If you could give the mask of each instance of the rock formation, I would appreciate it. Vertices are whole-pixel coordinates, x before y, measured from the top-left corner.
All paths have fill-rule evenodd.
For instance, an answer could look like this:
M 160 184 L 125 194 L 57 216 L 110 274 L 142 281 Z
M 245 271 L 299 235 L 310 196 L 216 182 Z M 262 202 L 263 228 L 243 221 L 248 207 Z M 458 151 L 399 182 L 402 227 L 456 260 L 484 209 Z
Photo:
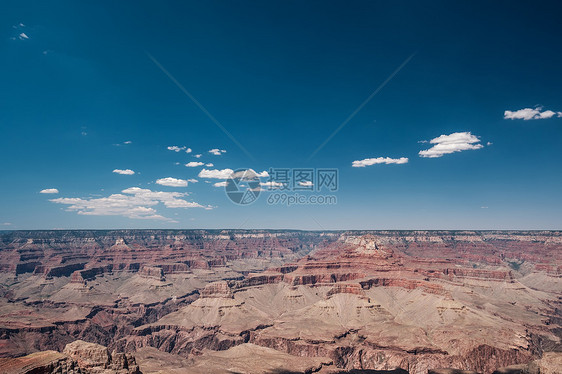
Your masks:
M 175 362 L 182 370 L 226 372 L 229 363 L 239 371 L 258 372 L 289 370 L 327 373 L 356 370 L 404 370 L 415 374 L 469 372 L 487 373 L 521 370 L 559 373 L 562 347 L 562 232 L 377 231 L 373 232 L 228 231 L 122 230 L 106 231 L 15 232 L 0 234 L 0 355 L 21 363 L 31 353 L 42 366 L 57 365 L 72 370 L 133 370 L 136 365 L 127 354 L 136 354 L 141 371 L 156 369 L 154 363 Z M 264 364 L 249 363 L 252 357 L 262 357 Z M 55 349 L 62 353 L 33 351 Z M 78 339 L 93 343 L 73 342 Z
M 0 359 L 0 372 L 7 374 L 42 374 L 57 373 L 80 374 L 141 374 L 137 364 L 133 355 L 129 354 L 113 352 L 110 356 L 107 348 L 101 345 L 78 340 L 67 345 L 62 353 L 54 351 L 47 351 L 37 352 L 23 357 L 11 359 Z

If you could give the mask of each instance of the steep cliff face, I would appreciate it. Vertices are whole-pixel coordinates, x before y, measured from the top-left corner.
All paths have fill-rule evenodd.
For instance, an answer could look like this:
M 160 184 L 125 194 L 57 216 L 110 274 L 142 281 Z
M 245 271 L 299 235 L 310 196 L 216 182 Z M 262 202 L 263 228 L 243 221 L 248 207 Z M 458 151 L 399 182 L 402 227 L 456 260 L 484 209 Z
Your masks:
M 16 232 L 0 236 L 0 356 L 18 356 L 47 348 L 62 351 L 66 345 L 79 338 L 128 353 L 153 349 L 182 358 L 182 364 L 192 368 L 226 356 L 232 361 L 237 352 L 253 351 L 274 357 L 308 357 L 312 369 L 322 372 L 358 369 L 386 370 L 401 369 L 417 374 L 426 374 L 429 369 L 454 368 L 491 374 L 496 368 L 526 364 L 542 358 L 548 363 L 549 352 L 562 351 L 562 235 L 558 232 L 434 232 L 416 231 L 346 232 L 194 231 L 124 230 L 92 232 Z M 109 359 L 127 363 L 127 357 L 115 358 Z
M 231 232 L 218 230 L 214 231 L 194 230 L 119 230 L 113 231 L 16 231 L 0 235 L 0 246 L 1 272 L 19 275 L 30 273 L 54 277 L 70 276 L 75 271 L 90 270 L 89 273 L 82 271 L 82 275 L 87 277 L 109 271 L 138 271 L 141 265 L 159 265 L 165 272 L 186 271 L 193 269 L 208 269 L 225 266 L 228 261 L 252 259 L 256 263 L 282 259 L 296 259 L 310 251 L 318 244 L 335 238 L 335 234 L 319 235 L 315 233 L 281 231 L 277 232 L 249 231 Z

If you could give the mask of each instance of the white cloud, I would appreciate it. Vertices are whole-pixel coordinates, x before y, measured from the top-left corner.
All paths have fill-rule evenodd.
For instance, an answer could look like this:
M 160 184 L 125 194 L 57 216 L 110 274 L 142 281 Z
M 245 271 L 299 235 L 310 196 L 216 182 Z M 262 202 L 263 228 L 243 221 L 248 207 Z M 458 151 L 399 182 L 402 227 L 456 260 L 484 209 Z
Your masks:
M 228 184 L 227 183 L 226 181 L 221 181 L 223 182 L 218 182 L 213 184 L 214 187 L 224 187 Z
M 199 162 L 194 161 L 190 162 L 184 165 L 187 167 L 194 167 L 203 166 L 204 164 L 203 162 Z
M 187 201 L 181 198 L 187 193 L 154 191 L 137 187 L 131 187 L 118 194 L 113 194 L 107 197 L 86 199 L 78 198 L 59 198 L 49 200 L 55 203 L 68 205 L 67 211 L 75 211 L 81 215 L 106 216 L 123 216 L 134 219 L 151 219 L 172 221 L 169 219 L 159 214 L 153 207 L 161 203 L 168 208 L 199 208 L 210 209 L 213 207 L 207 206 L 203 206 L 199 203 Z
M 40 191 L 40 193 L 45 194 L 55 194 L 59 193 L 59 190 L 55 188 L 47 188 L 49 189 L 44 189 Z
M 311 181 L 302 181 L 298 183 L 300 186 L 307 187 L 311 187 L 313 186 L 313 182 Z
M 186 147 L 184 146 L 181 147 L 177 146 L 168 146 L 167 149 L 175 152 L 179 152 L 186 149 Z
M 128 145 L 132 144 L 132 141 L 128 140 L 129 141 L 124 141 L 123 143 L 119 143 L 113 144 L 115 146 L 119 146 L 117 147 L 124 145 Z M 84 131 L 83 130 L 82 135 L 86 135 L 88 134 Z M 85 129 L 85 128 L 86 127 L 82 128 Z
M 215 148 L 216 149 L 212 149 L 208 151 L 210 153 L 214 155 L 220 155 L 227 152 L 225 151 L 227 150 L 223 150 Z
M 260 173 L 255 172 L 253 169 L 248 169 L 240 170 L 233 174 L 235 172 L 231 169 L 227 168 L 222 170 L 216 170 L 202 169 L 198 175 L 200 178 L 219 179 L 227 179 L 231 177 L 246 178 L 254 179 L 254 176 L 261 177 L 268 177 L 269 175 L 267 171 L 263 171 Z
M 5 222 L 1 225 L 7 226 L 11 226 L 13 224 L 9 222 Z
M 273 189 L 278 188 L 283 186 L 283 183 L 279 182 L 272 181 L 268 181 L 266 182 L 262 182 L 261 181 L 260 186 L 270 188 L 268 189 Z
M 201 154 L 192 155 L 196 158 L 200 158 L 203 156 Z
M 30 38 L 23 32 L 18 35 L 18 36 L 20 40 L 25 40 Z
M 188 182 L 193 183 L 198 183 L 198 180 L 196 179 L 188 179 Z
M 207 167 L 212 167 L 215 165 L 212 163 L 208 163 L 204 165 Z
M 418 156 L 428 158 L 435 158 L 442 157 L 443 155 L 466 150 L 474 150 L 483 148 L 483 145 L 479 144 L 480 140 L 477 136 L 473 135 L 469 132 L 459 132 L 448 135 L 442 135 L 429 141 L 435 145 L 429 149 L 420 151 Z
M 198 176 L 201 178 L 216 179 L 227 179 L 232 175 L 233 171 L 234 170 L 226 168 L 228 169 L 217 170 L 213 170 L 203 169 L 199 172 Z
M 162 178 L 157 180 L 156 183 L 157 184 L 165 186 L 174 187 L 186 187 L 188 184 L 187 180 L 179 179 L 171 177 L 165 177 L 167 178 Z
M 555 116 L 558 117 L 562 117 L 562 112 L 556 112 L 549 110 L 542 111 L 543 107 L 538 107 L 534 108 L 526 108 L 514 111 L 505 110 L 504 115 L 504 119 L 513 119 L 511 120 L 518 119 L 529 120 L 546 119 L 551 118 Z
M 187 153 L 191 153 L 192 151 L 192 149 L 190 148 L 188 148 L 184 151 Z
M 352 162 L 352 167 L 363 167 L 372 165 L 377 164 L 403 164 L 408 163 L 409 159 L 405 157 L 397 158 L 399 159 L 394 159 L 387 157 L 379 157 L 377 158 L 369 158 L 361 160 L 357 160 Z
M 133 175 L 136 173 L 133 170 L 129 169 L 115 169 L 114 168 L 113 173 L 115 173 L 123 175 Z

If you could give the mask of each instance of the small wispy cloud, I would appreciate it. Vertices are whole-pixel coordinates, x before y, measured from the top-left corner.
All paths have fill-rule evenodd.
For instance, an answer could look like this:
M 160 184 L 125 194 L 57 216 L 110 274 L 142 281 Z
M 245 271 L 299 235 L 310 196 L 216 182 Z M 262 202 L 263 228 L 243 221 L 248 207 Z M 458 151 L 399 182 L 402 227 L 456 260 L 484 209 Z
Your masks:
M 404 164 L 408 163 L 409 159 L 405 157 L 400 157 L 402 158 L 395 159 L 388 157 L 378 157 L 376 158 L 369 158 L 361 160 L 357 160 L 352 162 L 352 167 L 364 167 L 373 165 L 378 164 Z
M 1 224 L 4 226 L 10 226 L 13 224 L 10 222 L 5 222 Z
M 204 164 L 203 162 L 191 161 L 184 165 L 187 167 L 194 167 L 203 166 Z
M 220 155 L 227 152 L 226 151 L 226 150 L 219 149 L 215 148 L 216 149 L 212 149 L 208 151 L 210 153 L 214 155 Z
M 212 167 L 215 165 L 212 163 L 208 163 L 204 165 L 207 167 Z
M 313 186 L 313 182 L 311 181 L 301 181 L 297 184 L 299 184 L 299 186 L 307 187 L 311 187 Z
M 201 158 L 202 156 L 202 154 L 197 154 L 193 155 L 195 158 Z
M 128 140 L 126 141 L 125 141 L 122 143 L 118 143 L 112 144 L 115 146 L 119 146 L 128 145 L 132 144 L 132 141 Z
M 196 179 L 188 179 L 188 182 L 191 183 L 198 183 L 198 180 Z
M 444 156 L 442 155 L 469 150 L 474 150 L 483 148 L 483 144 L 478 144 L 481 140 L 476 136 L 471 134 L 471 132 L 457 132 L 447 135 L 442 135 L 429 141 L 430 144 L 435 144 L 430 148 L 419 152 L 419 157 L 430 158 L 436 158 Z
M 136 173 L 133 170 L 129 169 L 115 169 L 114 168 L 113 173 L 124 175 L 133 175 Z
M 192 152 L 192 149 L 190 148 L 188 148 L 184 151 L 189 154 L 190 153 Z
M 186 149 L 186 147 L 184 146 L 168 146 L 167 149 L 175 152 L 179 152 Z
M 55 188 L 48 188 L 40 191 L 40 193 L 45 194 L 58 194 L 59 192 L 59 190 Z
M 221 181 L 223 182 L 218 182 L 213 184 L 214 187 L 224 187 L 228 184 L 227 183 L 226 181 Z
M 156 183 L 157 184 L 165 186 L 174 187 L 185 187 L 189 184 L 187 180 L 179 179 L 171 177 L 165 177 L 167 178 L 162 178 L 157 180 Z
M 562 112 L 555 112 L 551 110 L 544 110 L 544 112 L 542 107 L 539 106 L 535 108 L 526 108 L 514 111 L 506 110 L 504 113 L 504 119 L 509 119 L 514 120 L 518 119 L 527 120 L 531 120 L 548 119 L 554 117 L 562 117 Z
M 29 36 L 27 35 L 23 32 L 19 34 L 18 37 L 21 40 L 25 40 L 29 39 Z

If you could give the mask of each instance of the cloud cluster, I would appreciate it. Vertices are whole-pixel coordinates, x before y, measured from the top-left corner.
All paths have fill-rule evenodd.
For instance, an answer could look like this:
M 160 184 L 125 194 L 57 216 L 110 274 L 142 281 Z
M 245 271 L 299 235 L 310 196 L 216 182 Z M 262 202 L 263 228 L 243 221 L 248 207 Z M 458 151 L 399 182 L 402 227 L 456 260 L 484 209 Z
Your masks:
M 150 219 L 172 221 L 169 219 L 159 214 L 153 207 L 161 203 L 168 208 L 198 208 L 211 209 L 211 207 L 206 207 L 194 202 L 189 202 L 181 198 L 187 195 L 187 193 L 154 191 L 137 187 L 132 187 L 122 191 L 120 194 L 113 194 L 107 197 L 86 199 L 78 198 L 56 198 L 49 201 L 60 204 L 68 205 L 67 211 L 75 211 L 80 215 L 103 216 L 122 216 L 134 219 Z
M 55 188 L 47 188 L 49 189 L 44 189 L 40 191 L 40 193 L 45 194 L 55 194 L 59 193 L 59 190 Z
M 168 146 L 167 149 L 175 152 L 179 152 L 185 150 L 186 153 L 191 153 L 192 151 L 192 149 L 185 146 Z
M 419 157 L 434 158 L 442 157 L 443 155 L 466 150 L 474 150 L 483 148 L 483 145 L 479 144 L 480 140 L 477 136 L 471 134 L 471 132 L 458 132 L 447 135 L 442 135 L 429 141 L 429 143 L 434 145 L 430 148 L 419 152 Z
M 357 160 L 352 162 L 352 167 L 363 167 L 372 165 L 377 164 L 403 164 L 408 163 L 409 159 L 405 157 L 403 157 L 396 159 L 391 158 L 387 157 L 379 157 L 377 158 L 369 158 L 361 160 Z
M 543 107 L 538 107 L 534 108 L 526 108 L 514 111 L 505 110 L 504 115 L 504 119 L 508 119 L 515 120 L 515 119 L 530 120 L 546 119 L 554 117 L 562 117 L 562 112 L 556 112 L 549 110 L 542 111 Z
M 16 30 L 17 35 L 10 38 L 13 40 L 17 40 L 15 39 L 24 40 L 28 40 L 29 38 L 29 36 L 22 30 L 27 27 L 22 23 L 18 23 L 20 24 L 14 25 L 11 27 Z
M 124 175 L 133 175 L 136 173 L 133 170 L 129 169 L 115 169 L 114 168 L 113 173 Z
M 208 151 L 210 153 L 214 155 L 217 155 L 218 156 L 224 153 L 226 153 L 226 150 L 223 150 L 215 148 L 216 149 L 212 149 Z
M 179 179 L 171 177 L 165 177 L 167 178 L 162 178 L 157 180 L 156 183 L 157 184 L 165 186 L 174 187 L 185 187 L 189 184 L 187 180 Z

